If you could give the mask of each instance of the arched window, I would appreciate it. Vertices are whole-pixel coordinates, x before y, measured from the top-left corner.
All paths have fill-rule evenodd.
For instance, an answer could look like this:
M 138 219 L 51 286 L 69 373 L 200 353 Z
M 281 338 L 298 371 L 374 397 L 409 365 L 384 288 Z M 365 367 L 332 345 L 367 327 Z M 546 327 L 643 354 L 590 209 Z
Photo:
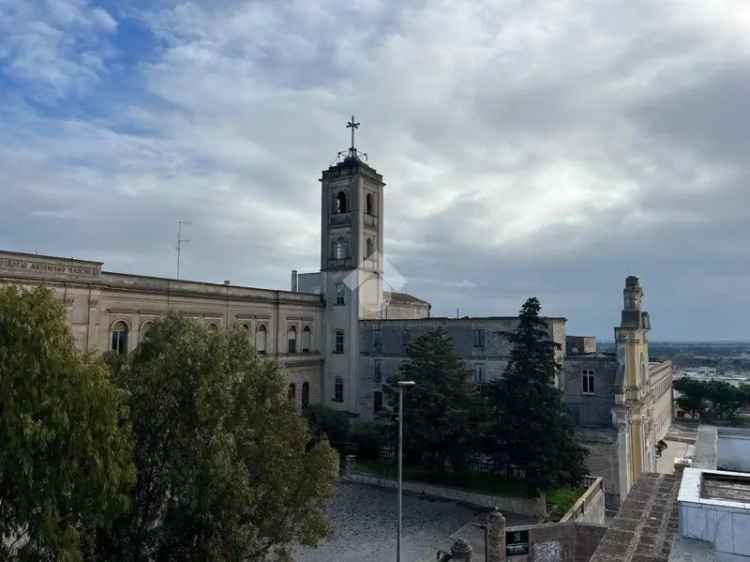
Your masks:
M 256 339 L 255 346 L 258 353 L 262 354 L 266 354 L 267 336 L 267 330 L 265 326 L 261 324 L 257 329 L 255 339 Z
M 344 396 L 344 385 L 342 377 L 336 377 L 335 381 L 334 392 L 334 402 L 344 402 L 343 394 Z
M 125 322 L 119 321 L 113 325 L 111 336 L 111 350 L 118 354 L 125 354 L 128 350 L 128 327 Z
M 243 333 L 248 339 L 248 340 L 252 341 L 250 336 L 251 334 L 251 330 L 250 325 L 249 325 L 245 323 L 241 325 L 241 329 Z
M 302 337 L 302 352 L 305 353 L 309 352 L 311 348 L 311 330 L 309 326 L 305 326 L 303 330 Z
M 153 322 L 145 322 L 141 325 L 140 332 L 140 338 L 141 342 L 145 341 L 148 335 L 149 330 L 151 330 L 153 326 Z
M 372 238 L 367 238 L 366 243 L 366 258 L 370 258 L 374 253 L 374 242 Z
M 288 330 L 288 353 L 293 354 L 297 352 L 297 334 L 295 326 L 291 326 Z
M 309 404 L 309 397 L 310 391 L 309 382 L 304 382 L 302 386 L 302 406 L 306 408 Z
M 290 383 L 288 387 L 288 395 L 287 393 L 288 400 L 294 402 L 296 399 L 296 386 L 294 383 Z
M 345 192 L 341 191 L 336 196 L 336 213 L 344 213 L 348 212 L 347 201 L 347 197 Z
M 366 214 L 372 216 L 376 215 L 375 214 L 375 210 L 374 205 L 373 196 L 370 192 L 366 196 Z
M 218 326 L 214 323 L 209 323 L 208 328 L 208 329 L 210 332 L 214 332 L 218 331 Z

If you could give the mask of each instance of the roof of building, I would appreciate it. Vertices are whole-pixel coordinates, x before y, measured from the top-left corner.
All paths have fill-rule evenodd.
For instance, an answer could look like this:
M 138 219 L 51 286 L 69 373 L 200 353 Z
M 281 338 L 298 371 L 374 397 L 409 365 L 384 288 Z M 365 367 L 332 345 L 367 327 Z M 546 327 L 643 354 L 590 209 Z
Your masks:
M 643 473 L 632 489 L 591 558 L 589 562 L 639 562 L 643 561 L 656 562 L 669 560 L 673 539 L 678 527 L 678 510 L 677 497 L 681 481 L 673 475 L 649 473 Z
M 402 304 L 425 304 L 431 306 L 429 302 L 418 298 L 412 295 L 406 293 L 396 292 L 385 292 L 386 298 L 389 298 L 391 302 Z

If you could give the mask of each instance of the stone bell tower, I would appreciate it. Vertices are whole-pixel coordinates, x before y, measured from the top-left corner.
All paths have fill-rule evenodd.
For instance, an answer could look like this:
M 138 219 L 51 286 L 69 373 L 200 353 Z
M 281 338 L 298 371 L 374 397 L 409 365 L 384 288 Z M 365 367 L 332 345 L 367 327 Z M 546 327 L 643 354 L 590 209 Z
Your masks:
M 357 150 L 355 143 L 355 132 L 359 125 L 353 117 L 346 125 L 351 131 L 351 145 L 348 151 L 340 153 L 338 162 L 322 172 L 321 189 L 321 287 L 326 303 L 326 362 L 323 384 L 323 401 L 329 405 L 352 412 L 356 412 L 356 367 L 359 354 L 359 319 L 381 318 L 385 308 L 383 284 L 383 177 L 366 162 L 366 155 Z
M 656 470 L 656 459 L 653 451 L 654 445 L 649 439 L 651 418 L 647 405 L 646 396 L 649 391 L 648 373 L 649 355 L 647 334 L 651 327 L 648 313 L 641 310 L 643 291 L 636 276 L 628 276 L 623 293 L 624 301 L 620 326 L 615 328 L 615 338 L 617 350 L 618 373 L 615 388 L 616 418 L 626 432 L 626 461 L 628 465 L 626 491 L 635 483 L 642 472 L 652 472 Z

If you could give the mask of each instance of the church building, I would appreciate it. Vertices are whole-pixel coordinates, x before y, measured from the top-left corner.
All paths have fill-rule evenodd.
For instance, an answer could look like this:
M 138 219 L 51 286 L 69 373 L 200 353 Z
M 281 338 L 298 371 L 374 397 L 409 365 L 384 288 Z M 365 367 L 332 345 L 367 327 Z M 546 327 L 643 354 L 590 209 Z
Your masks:
M 66 317 L 78 348 L 83 351 L 127 353 L 135 349 L 153 322 L 173 310 L 217 330 L 238 325 L 261 354 L 279 362 L 288 378 L 288 397 L 300 406 L 322 403 L 364 420 L 372 419 L 384 406 L 383 385 L 405 359 L 408 342 L 440 326 L 448 331 L 460 356 L 472 370 L 474 381 L 480 385 L 502 375 L 511 352 L 507 341 L 500 333 L 514 329 L 518 318 L 509 316 L 434 318 L 428 301 L 390 289 L 385 278 L 384 241 L 385 182 L 354 145 L 354 132 L 358 125 L 353 118 L 347 125 L 352 131 L 352 145 L 334 164 L 322 172 L 320 272 L 292 274 L 290 291 L 154 277 L 106 271 L 101 262 L 0 250 L 0 284 L 51 287 L 65 304 Z M 599 353 L 593 338 L 567 337 L 565 317 L 545 317 L 551 338 L 559 345 L 558 360 L 564 367 L 558 383 L 578 427 L 579 439 L 592 453 L 589 460 L 591 473 L 604 476 L 610 505 L 616 505 L 634 483 L 640 473 L 655 471 L 656 443 L 666 434 L 671 418 L 671 363 L 650 361 L 646 334 L 650 326 L 648 314 L 641 311 L 642 290 L 636 277 L 627 278 L 621 324 L 615 330 L 616 354 Z

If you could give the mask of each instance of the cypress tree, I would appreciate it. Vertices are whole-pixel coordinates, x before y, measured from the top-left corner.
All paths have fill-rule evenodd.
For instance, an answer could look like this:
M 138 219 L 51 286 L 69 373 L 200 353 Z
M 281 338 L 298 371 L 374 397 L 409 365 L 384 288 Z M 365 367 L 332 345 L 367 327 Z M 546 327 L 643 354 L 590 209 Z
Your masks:
M 513 468 L 522 470 L 529 489 L 541 492 L 561 485 L 579 485 L 586 473 L 585 462 L 586 450 L 576 443 L 573 422 L 564 405 L 562 392 L 555 385 L 561 367 L 554 355 L 558 346 L 552 339 L 545 321 L 539 317 L 541 306 L 537 298 L 529 298 L 522 307 L 517 330 L 504 334 L 512 345 L 510 360 L 503 377 L 491 383 L 488 388 L 489 408 L 493 412 L 488 443 L 495 463 L 504 469 Z

